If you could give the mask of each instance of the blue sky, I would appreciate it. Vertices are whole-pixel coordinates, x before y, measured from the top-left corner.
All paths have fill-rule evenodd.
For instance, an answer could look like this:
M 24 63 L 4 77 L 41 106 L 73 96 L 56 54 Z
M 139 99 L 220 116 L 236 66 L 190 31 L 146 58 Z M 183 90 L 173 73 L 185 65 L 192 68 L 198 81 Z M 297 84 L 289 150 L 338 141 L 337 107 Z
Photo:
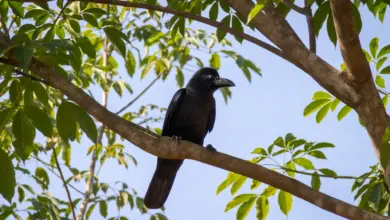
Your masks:
M 278 57 L 246 41 L 241 45 L 236 42 L 233 37 L 228 35 L 234 45 L 234 50 L 256 63 L 262 69 L 263 77 L 253 76 L 252 83 L 249 83 L 234 62 L 228 59 L 223 59 L 220 75 L 234 81 L 236 85 L 232 90 L 232 98 L 226 106 L 219 91 L 215 95 L 217 103 L 217 116 L 214 130 L 206 137 L 205 144 L 211 143 L 219 151 L 245 159 L 250 159 L 252 150 L 259 146 L 266 147 L 278 137 L 290 132 L 297 137 L 312 141 L 327 141 L 336 145 L 335 149 L 325 150 L 328 160 L 314 162 L 315 166 L 320 168 L 324 167 L 334 169 L 339 175 L 358 175 L 369 170 L 367 166 L 374 165 L 377 161 L 367 133 L 359 124 L 356 113 L 352 112 L 339 123 L 336 118 L 337 113 L 330 113 L 321 124 L 316 124 L 314 115 L 307 118 L 303 118 L 303 109 L 309 103 L 314 92 L 322 89 L 310 76 Z M 221 219 L 235 219 L 236 208 L 224 214 L 225 205 L 233 198 L 227 190 L 216 196 L 215 192 L 219 183 L 225 179 L 227 172 L 194 161 L 186 160 L 178 173 L 173 188 L 166 204 L 166 214 L 170 220 Z M 156 158 L 125 141 L 126 151 L 135 156 L 138 161 L 138 167 L 130 166 L 128 170 L 118 166 L 116 161 L 107 161 L 100 174 L 100 180 L 113 184 L 117 180 L 127 182 L 130 187 L 136 189 L 140 196 L 144 195 L 155 169 Z M 166 107 L 177 89 L 175 78 L 173 73 L 165 82 L 159 81 L 130 109 L 137 110 L 139 106 L 151 103 Z M 377 35 L 380 39 L 380 45 L 389 44 L 389 29 L 383 28 L 389 25 L 389 18 L 381 25 L 365 7 L 362 11 L 363 29 L 360 36 L 363 47 L 368 48 L 369 41 Z M 289 220 L 310 219 L 324 220 L 343 219 L 298 198 L 294 197 L 293 207 L 288 217 Z M 353 181 L 343 180 L 322 179 L 321 191 L 349 203 L 353 203 L 353 195 L 349 192 Z M 318 39 L 318 54 L 329 63 L 337 67 L 342 63 L 340 52 L 330 41 L 325 30 L 322 30 Z M 79 144 L 72 144 L 72 164 L 81 170 L 88 169 L 90 157 L 85 156 L 88 147 L 92 144 L 88 139 Z M 293 12 L 287 17 L 304 42 L 308 42 L 306 22 L 304 17 Z M 141 81 L 138 74 L 132 80 L 126 77 L 137 95 L 154 77 L 152 73 Z M 109 110 L 116 111 L 133 97 L 127 94 L 121 99 L 113 95 L 108 100 Z M 271 208 L 268 219 L 287 219 L 280 211 L 275 197 L 270 202 Z M 65 194 L 61 183 L 51 174 L 52 185 L 50 191 L 54 194 L 64 198 Z M 130 219 L 147 220 L 149 216 L 125 209 L 121 211 L 121 215 L 125 215 Z M 212 33 L 215 29 L 195 22 L 192 28 L 200 28 Z M 249 181 L 238 193 L 250 193 Z M 298 175 L 298 179 L 306 184 L 310 184 L 310 179 L 304 176 Z M 18 180 L 36 186 L 36 184 L 19 175 Z M 91 219 L 102 219 L 96 208 Z M 110 204 L 111 216 L 116 214 L 115 205 Z M 95 98 L 100 100 L 100 91 L 94 90 Z M 256 219 L 253 210 L 246 219 Z M 252 193 L 261 193 L 264 185 Z M 186 83 L 192 74 L 186 72 Z M 41 164 L 31 161 L 31 167 Z M 123 66 L 118 70 L 126 75 Z M 84 184 L 79 184 L 79 189 L 84 190 Z M 263 39 L 259 34 L 251 32 L 257 36 Z M 208 56 L 202 60 L 207 63 Z M 72 195 L 78 195 L 72 190 Z M 70 176 L 67 170 L 65 175 Z

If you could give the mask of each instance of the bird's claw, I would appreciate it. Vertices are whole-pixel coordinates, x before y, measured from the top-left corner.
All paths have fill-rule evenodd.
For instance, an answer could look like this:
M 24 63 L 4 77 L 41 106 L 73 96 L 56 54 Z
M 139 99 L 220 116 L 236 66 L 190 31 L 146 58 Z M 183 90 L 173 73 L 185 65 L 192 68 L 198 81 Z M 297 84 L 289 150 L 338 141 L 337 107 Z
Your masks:
M 210 144 L 209 144 L 205 147 L 212 152 L 217 152 L 217 150 Z
M 176 144 L 178 144 L 180 140 L 181 140 L 183 139 L 179 136 L 172 136 L 171 139 L 176 141 Z

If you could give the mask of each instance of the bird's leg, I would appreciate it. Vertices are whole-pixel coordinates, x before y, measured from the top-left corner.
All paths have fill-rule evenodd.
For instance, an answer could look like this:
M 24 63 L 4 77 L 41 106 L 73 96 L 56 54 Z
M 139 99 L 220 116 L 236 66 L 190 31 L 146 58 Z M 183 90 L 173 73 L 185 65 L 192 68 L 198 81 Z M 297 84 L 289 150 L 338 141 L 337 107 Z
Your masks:
M 177 136 L 173 135 L 171 138 L 171 139 L 176 141 L 176 145 L 178 145 L 179 141 L 183 139 L 179 136 Z
M 217 152 L 217 150 L 210 144 L 209 144 L 205 147 L 212 152 Z

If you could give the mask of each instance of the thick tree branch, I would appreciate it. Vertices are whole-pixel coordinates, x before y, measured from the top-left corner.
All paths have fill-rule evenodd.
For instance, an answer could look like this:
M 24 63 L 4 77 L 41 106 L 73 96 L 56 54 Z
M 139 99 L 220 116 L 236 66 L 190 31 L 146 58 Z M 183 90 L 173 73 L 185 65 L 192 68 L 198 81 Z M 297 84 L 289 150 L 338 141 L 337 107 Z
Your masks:
M 346 84 L 340 77 L 341 72 L 329 64 L 312 52 L 306 47 L 286 20 L 280 14 L 277 10 L 270 6 L 265 6 L 261 12 L 256 17 L 252 19 L 251 24 L 266 37 L 284 52 L 286 56 L 293 60 L 301 66 L 303 70 L 307 73 L 318 83 L 336 97 L 350 106 L 356 106 L 356 104 L 360 98 L 354 89 L 354 88 Z M 241 16 L 246 17 L 254 6 L 254 3 L 250 0 L 224 0 Z
M 46 81 L 52 87 L 57 89 L 83 108 L 90 114 L 98 120 L 102 122 L 106 127 L 112 130 L 143 150 L 158 157 L 170 159 L 191 159 L 254 179 L 290 193 L 319 207 L 341 216 L 349 219 L 378 220 L 386 220 L 387 218 L 361 209 L 337 199 L 315 190 L 304 184 L 296 180 L 265 168 L 261 166 L 232 156 L 217 152 L 212 153 L 203 147 L 186 141 L 180 141 L 178 144 L 170 138 L 159 136 L 135 124 L 123 119 L 115 114 L 109 111 L 79 88 L 70 82 L 58 75 L 53 69 L 46 66 L 39 61 L 33 58 L 29 66 L 29 70 Z M 0 48 L 4 48 L 8 46 L 8 41 L 4 41 L 4 34 L 0 32 Z M 19 64 L 15 61 L 15 65 Z
M 352 3 L 348 0 L 331 0 L 330 3 L 337 36 L 341 51 L 347 71 L 347 76 L 351 83 L 361 96 L 361 100 L 354 108 L 365 125 L 371 139 L 378 158 L 380 158 L 380 149 L 382 138 L 387 126 L 389 117 L 386 113 L 384 106 L 374 82 L 369 64 L 361 47 L 360 41 L 357 33 L 355 20 L 352 11 Z M 388 185 L 390 186 L 390 168 L 384 168 L 385 177 Z
M 56 154 L 55 148 L 53 148 L 53 152 L 55 160 L 56 165 L 60 175 L 60 179 L 62 180 L 64 188 L 65 188 L 67 195 L 73 219 L 74 220 L 76 220 L 76 215 L 74 210 L 74 206 L 72 200 L 71 195 L 68 188 L 66 181 L 63 174 L 62 170 L 58 161 L 57 152 Z

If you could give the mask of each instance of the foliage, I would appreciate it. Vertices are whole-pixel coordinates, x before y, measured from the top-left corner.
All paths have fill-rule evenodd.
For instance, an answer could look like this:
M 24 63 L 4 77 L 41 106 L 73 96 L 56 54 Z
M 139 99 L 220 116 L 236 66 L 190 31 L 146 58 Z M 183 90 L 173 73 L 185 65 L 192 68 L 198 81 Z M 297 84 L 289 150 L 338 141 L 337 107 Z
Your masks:
M 52 178 L 60 178 L 59 168 L 68 169 L 64 180 L 72 192 L 72 201 L 75 211 L 79 209 L 84 201 L 84 195 L 77 185 L 81 181 L 88 182 L 91 177 L 90 170 L 72 165 L 72 146 L 76 143 L 89 146 L 87 155 L 97 161 L 96 170 L 90 197 L 87 203 L 86 218 L 92 218 L 98 211 L 103 218 L 113 219 L 119 216 L 108 211 L 109 204 L 115 204 L 118 211 L 125 208 L 136 209 L 142 214 L 149 213 L 151 219 L 161 220 L 166 218 L 162 212 L 150 212 L 143 204 L 143 198 L 137 195 L 137 191 L 124 182 L 102 182 L 98 177 L 107 160 L 116 160 L 119 166 L 129 169 L 131 163 L 137 166 L 137 161 L 126 149 L 123 138 L 111 131 L 96 125 L 96 121 L 83 109 L 43 82 L 35 79 L 27 69 L 32 60 L 36 59 L 54 69 L 60 76 L 64 77 L 94 97 L 99 90 L 104 92 L 104 96 L 123 98 L 126 103 L 129 96 L 134 94 L 134 99 L 139 100 L 128 79 L 138 77 L 143 80 L 153 73 L 157 79 L 165 80 L 173 73 L 179 87 L 184 87 L 187 73 L 193 74 L 198 68 L 209 65 L 219 70 L 224 60 L 233 59 L 250 82 L 252 73 L 261 74 L 260 69 L 251 61 L 231 49 L 232 43 L 227 39 L 222 39 L 221 34 L 196 30 L 186 26 L 187 20 L 176 16 L 163 17 L 163 13 L 150 11 L 83 2 L 68 2 L 60 0 L 50 3 L 24 3 L 9 1 L 0 1 L 0 13 L 2 18 L 11 37 L 10 47 L 0 51 L 0 56 L 5 57 L 12 48 L 20 66 L 17 70 L 1 63 L 0 104 L 0 141 L 1 175 L 9 181 L 0 184 L 0 195 L 9 202 L 0 206 L 0 215 L 2 219 L 11 216 L 21 219 L 51 219 L 70 218 L 72 211 L 67 198 L 50 193 L 53 182 Z M 125 119 L 136 123 L 161 134 L 161 122 L 166 109 L 153 104 L 144 104 L 137 109 L 131 106 L 116 113 Z M 14 178 L 21 174 L 27 176 L 37 183 L 40 188 L 30 186 Z M 222 93 L 226 103 L 231 96 L 230 90 L 224 89 Z M 233 26 L 242 29 L 241 21 L 233 16 Z M 128 74 L 119 73 L 120 63 L 123 63 Z M 31 161 L 35 161 L 39 164 L 35 169 L 26 165 Z M 32 77 L 20 77 L 21 72 Z M 202 1 L 197 1 L 195 7 L 199 7 Z M 128 219 L 123 216 L 119 219 Z

